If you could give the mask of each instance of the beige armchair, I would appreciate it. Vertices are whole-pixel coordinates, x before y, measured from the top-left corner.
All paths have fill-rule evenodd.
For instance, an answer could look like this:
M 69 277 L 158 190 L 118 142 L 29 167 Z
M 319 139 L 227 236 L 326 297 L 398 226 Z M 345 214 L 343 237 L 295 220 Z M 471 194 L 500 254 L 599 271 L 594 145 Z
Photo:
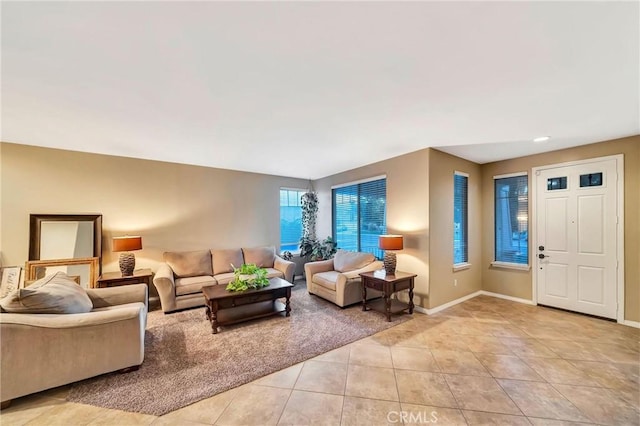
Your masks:
M 373 255 L 369 253 L 353 252 L 338 250 L 333 259 L 306 263 L 304 267 L 308 292 L 330 301 L 341 307 L 361 302 L 362 298 L 361 278 L 360 273 L 382 269 L 384 265 L 381 261 L 377 261 Z M 381 293 L 374 290 L 367 290 L 367 299 L 380 297 Z
M 0 393 L 3 406 L 7 406 L 12 399 L 106 373 L 140 365 L 144 358 L 144 342 L 147 308 L 147 287 L 144 283 L 110 288 L 85 290 L 93 304 L 93 311 L 85 313 L 62 314 L 0 313 L 1 359 Z

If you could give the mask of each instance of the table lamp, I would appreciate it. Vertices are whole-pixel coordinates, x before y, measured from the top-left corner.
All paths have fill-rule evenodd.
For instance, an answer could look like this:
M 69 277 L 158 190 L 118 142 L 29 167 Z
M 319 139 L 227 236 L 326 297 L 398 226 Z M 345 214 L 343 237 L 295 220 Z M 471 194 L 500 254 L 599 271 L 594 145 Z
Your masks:
M 385 251 L 384 260 L 384 264 L 385 270 L 387 275 L 395 275 L 396 265 L 396 255 L 395 250 L 403 250 L 403 235 L 379 235 L 379 248 Z
M 142 240 L 140 236 L 125 236 L 121 237 L 113 237 L 113 252 L 121 252 L 119 258 L 119 266 L 123 277 L 126 276 L 132 276 L 135 266 L 135 256 L 131 251 L 142 249 Z

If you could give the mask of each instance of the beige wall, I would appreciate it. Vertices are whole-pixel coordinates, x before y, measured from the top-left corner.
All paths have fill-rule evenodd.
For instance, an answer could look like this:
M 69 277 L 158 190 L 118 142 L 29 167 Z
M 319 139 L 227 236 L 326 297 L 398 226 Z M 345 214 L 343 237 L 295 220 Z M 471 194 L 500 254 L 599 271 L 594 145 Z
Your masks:
M 428 171 L 430 150 L 422 150 L 369 165 L 315 181 L 314 186 L 319 196 L 318 229 L 318 237 L 323 238 L 332 233 L 331 186 L 337 185 L 386 174 L 387 182 L 387 232 L 404 234 L 404 249 L 397 254 L 397 269 L 417 273 L 414 301 L 417 305 L 428 308 L 429 280 L 429 176 Z
M 640 135 L 616 140 L 598 143 L 557 151 L 482 165 L 482 205 L 484 214 L 482 220 L 482 281 L 484 290 L 528 300 L 532 300 L 532 271 L 518 271 L 489 267 L 494 255 L 493 176 L 524 171 L 528 172 L 530 183 L 533 167 L 619 154 L 624 154 L 624 174 L 625 182 L 624 201 L 625 229 L 624 233 L 625 243 L 625 320 L 640 321 L 640 261 L 639 257 L 640 243 Z M 534 253 L 530 245 L 530 256 Z M 529 205 L 531 218 L 531 199 Z
M 306 187 L 308 183 L 304 180 L 210 168 L 34 147 L 3 142 L 0 146 L 1 188 L 0 226 L 2 230 L 0 248 L 3 265 L 23 265 L 28 256 L 29 214 L 34 213 L 101 213 L 103 217 L 103 271 L 118 271 L 117 254 L 111 253 L 111 237 L 129 233 L 143 236 L 143 250 L 135 252 L 138 267 L 149 267 L 156 270 L 165 250 L 187 250 L 279 244 L 279 187 Z
M 480 189 L 481 179 L 481 169 L 478 164 L 432 149 L 429 158 L 429 187 L 430 203 L 429 208 L 430 248 L 429 253 L 430 285 L 431 289 L 428 307 L 433 308 L 475 292 L 481 290 L 481 193 Z M 455 171 L 463 172 L 468 174 L 468 252 L 470 268 L 453 272 L 453 206 L 454 188 L 453 179 Z

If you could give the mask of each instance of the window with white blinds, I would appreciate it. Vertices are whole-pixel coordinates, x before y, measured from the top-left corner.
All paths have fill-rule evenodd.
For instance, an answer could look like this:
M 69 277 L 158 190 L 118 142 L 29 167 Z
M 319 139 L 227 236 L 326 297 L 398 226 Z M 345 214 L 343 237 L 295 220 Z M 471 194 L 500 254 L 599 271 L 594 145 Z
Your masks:
M 294 189 L 280 188 L 280 250 L 296 251 L 299 249 L 299 245 L 302 234 L 302 224 L 301 220 L 302 216 L 301 197 L 306 191 L 301 189 Z
M 378 258 L 382 258 L 383 252 L 378 247 L 378 236 L 386 233 L 386 178 L 382 178 L 365 182 L 342 186 L 332 189 L 333 223 L 333 238 L 339 248 L 345 250 L 367 252 L 374 254 Z
M 468 262 L 468 175 L 460 172 L 455 172 L 454 175 L 454 233 L 453 238 L 454 254 L 453 252 L 454 265 L 464 264 Z
M 494 178 L 495 216 L 495 261 L 500 262 L 528 265 L 528 175 L 520 175 Z

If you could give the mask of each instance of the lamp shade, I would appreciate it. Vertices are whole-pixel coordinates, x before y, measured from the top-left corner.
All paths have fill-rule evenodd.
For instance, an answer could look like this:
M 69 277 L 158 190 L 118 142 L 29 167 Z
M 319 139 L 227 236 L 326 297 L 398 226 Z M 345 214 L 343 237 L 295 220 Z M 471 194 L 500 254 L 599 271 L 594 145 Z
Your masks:
M 403 250 L 403 235 L 379 235 L 379 248 L 383 250 Z
M 142 249 L 142 240 L 140 236 L 126 236 L 122 237 L 113 237 L 113 252 L 126 252 L 131 251 L 138 250 Z

